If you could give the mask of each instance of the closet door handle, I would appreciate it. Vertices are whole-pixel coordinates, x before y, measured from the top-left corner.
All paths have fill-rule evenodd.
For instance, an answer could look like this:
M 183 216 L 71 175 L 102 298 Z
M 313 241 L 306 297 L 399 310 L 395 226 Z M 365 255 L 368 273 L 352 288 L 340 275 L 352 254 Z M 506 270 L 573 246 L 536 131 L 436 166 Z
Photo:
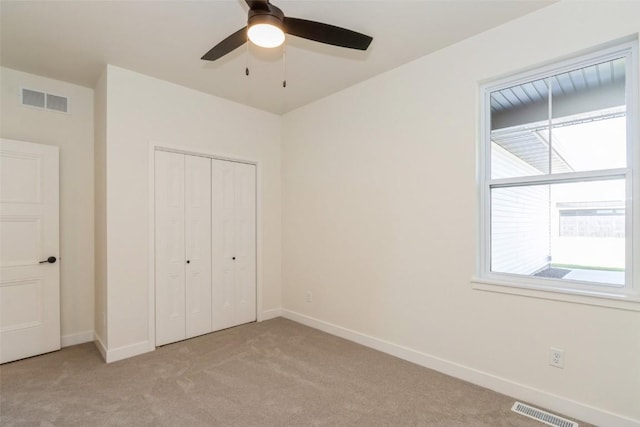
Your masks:
M 55 263 L 57 259 L 53 256 L 51 256 L 44 260 L 39 262 L 39 264 L 50 263 Z
M 235 255 L 233 258 L 232 256 L 232 260 L 235 260 L 236 259 Z
M 190 260 L 186 260 L 186 263 L 189 264 L 190 264 Z

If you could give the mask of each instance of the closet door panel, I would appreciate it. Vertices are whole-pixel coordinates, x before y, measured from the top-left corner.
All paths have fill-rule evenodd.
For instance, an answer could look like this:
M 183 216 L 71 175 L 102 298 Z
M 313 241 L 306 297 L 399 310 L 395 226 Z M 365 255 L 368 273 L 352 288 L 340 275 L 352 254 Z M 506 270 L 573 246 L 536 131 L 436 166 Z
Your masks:
M 236 325 L 256 321 L 256 181 L 255 166 L 241 163 L 235 163 L 235 220 L 236 234 L 235 253 L 236 259 L 235 263 L 236 295 Z
M 185 159 L 185 233 L 186 253 L 186 286 L 185 290 L 186 318 L 186 338 L 204 334 L 212 331 L 212 316 L 211 293 L 212 287 L 211 264 L 212 260 L 211 245 L 211 159 L 207 158 L 187 155 Z
M 156 269 L 155 273 L 156 285 L 156 345 L 161 345 L 180 340 L 185 338 L 185 262 L 184 229 L 185 225 L 184 194 L 184 155 L 158 151 L 155 154 L 155 252 Z
M 231 162 L 213 159 L 211 171 L 212 179 L 212 262 L 213 283 L 212 294 L 212 325 L 214 331 L 230 327 L 236 325 L 235 280 L 235 186 L 234 167 L 235 163 Z

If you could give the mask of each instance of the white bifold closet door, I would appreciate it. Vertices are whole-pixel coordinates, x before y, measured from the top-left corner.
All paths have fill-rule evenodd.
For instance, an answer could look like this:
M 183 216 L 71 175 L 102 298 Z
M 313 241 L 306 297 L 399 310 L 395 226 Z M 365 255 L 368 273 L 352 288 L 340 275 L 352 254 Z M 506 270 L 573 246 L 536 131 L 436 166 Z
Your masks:
M 213 305 L 212 309 L 213 329 L 218 330 L 256 320 L 256 169 L 255 165 L 213 159 L 211 171 L 212 179 L 212 241 Z
M 155 152 L 155 208 L 156 316 L 156 345 L 161 345 L 207 333 L 212 331 L 211 240 L 211 162 L 209 158 L 159 151 Z

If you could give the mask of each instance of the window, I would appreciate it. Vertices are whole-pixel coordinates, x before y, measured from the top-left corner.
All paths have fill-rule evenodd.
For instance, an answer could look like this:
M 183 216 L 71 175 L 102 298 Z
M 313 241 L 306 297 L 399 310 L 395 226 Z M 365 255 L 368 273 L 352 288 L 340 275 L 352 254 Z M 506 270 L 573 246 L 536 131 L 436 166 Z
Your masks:
M 481 127 L 479 173 L 480 211 L 478 275 L 480 280 L 511 286 L 610 297 L 635 297 L 638 293 L 632 282 L 634 222 L 638 223 L 637 213 L 632 212 L 633 199 L 640 198 L 633 176 L 634 168 L 638 168 L 637 42 L 620 45 L 482 86 Z

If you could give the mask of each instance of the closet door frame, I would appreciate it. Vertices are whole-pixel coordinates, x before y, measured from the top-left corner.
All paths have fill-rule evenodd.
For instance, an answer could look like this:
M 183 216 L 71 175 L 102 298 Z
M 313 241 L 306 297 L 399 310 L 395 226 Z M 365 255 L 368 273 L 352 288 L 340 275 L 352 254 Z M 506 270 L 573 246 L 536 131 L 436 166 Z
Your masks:
M 180 154 L 204 157 L 214 159 L 254 165 L 256 169 L 256 199 L 255 203 L 256 213 L 255 235 L 256 241 L 255 267 L 256 299 L 256 318 L 258 323 L 264 320 L 262 310 L 262 273 L 261 262 L 262 256 L 261 252 L 262 230 L 262 189 L 261 166 L 260 161 L 251 159 L 225 155 L 210 151 L 183 146 L 160 143 L 151 140 L 148 151 L 148 178 L 149 182 L 148 193 L 148 234 L 149 238 L 148 245 L 148 331 L 149 352 L 156 349 L 155 310 L 155 151 L 165 151 Z

